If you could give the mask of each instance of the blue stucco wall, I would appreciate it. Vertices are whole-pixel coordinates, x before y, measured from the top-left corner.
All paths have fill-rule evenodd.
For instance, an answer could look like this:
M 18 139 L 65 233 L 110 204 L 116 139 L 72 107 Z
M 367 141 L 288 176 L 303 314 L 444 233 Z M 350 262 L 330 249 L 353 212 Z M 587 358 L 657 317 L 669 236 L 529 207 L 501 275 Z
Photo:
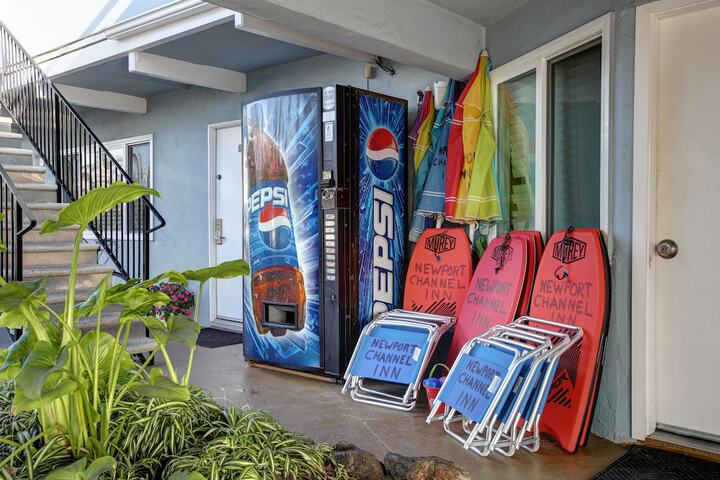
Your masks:
M 365 64 L 328 55 L 321 55 L 297 62 L 248 73 L 248 92 L 242 95 L 221 92 L 198 87 L 171 91 L 148 97 L 148 114 L 136 115 L 105 111 L 84 109 L 80 114 L 103 141 L 153 133 L 154 137 L 154 185 L 163 196 L 154 203 L 167 221 L 167 226 L 157 232 L 151 247 L 151 274 L 174 268 L 179 270 L 207 266 L 209 259 L 208 216 L 208 125 L 241 118 L 241 103 L 266 93 L 296 88 L 341 84 L 365 88 L 409 100 L 410 120 L 416 116 L 415 92 L 442 77 L 421 70 L 396 64 L 397 73 L 393 76 L 381 71 L 367 84 L 362 72 Z M 205 296 L 201 313 L 202 324 L 209 325 L 209 299 Z
M 150 97 L 148 101 L 148 115 L 140 116 L 93 110 L 83 112 L 84 117 L 103 141 L 149 133 L 154 133 L 154 184 L 164 196 L 156 204 L 168 221 L 168 226 L 156 234 L 152 249 L 152 270 L 156 272 L 171 268 L 192 268 L 206 265 L 208 261 L 207 148 L 207 124 L 240 118 L 241 102 L 272 91 L 337 83 L 365 87 L 361 63 L 324 55 L 290 64 L 250 73 L 248 77 L 248 94 L 230 94 L 199 88 L 177 90 Z M 530 2 L 486 29 L 486 45 L 495 66 L 499 66 L 608 12 L 613 12 L 611 95 L 610 193 L 612 289 L 610 330 L 606 349 L 604 370 L 593 428 L 594 432 L 613 441 L 630 440 L 630 377 L 632 197 L 632 146 L 635 6 L 647 2 L 626 0 L 543 0 Z M 400 65 L 394 77 L 379 71 L 377 78 L 370 81 L 369 89 L 409 99 L 411 111 L 410 119 L 414 118 L 414 92 L 438 79 L 437 75 Z M 208 305 L 206 300 L 202 315 L 203 324 L 208 322 Z
M 612 287 L 611 314 L 604 369 L 592 431 L 599 435 L 620 442 L 630 440 L 631 430 L 631 351 L 631 257 L 632 235 L 632 181 L 635 7 L 647 1 L 613 0 L 543 0 L 529 3 L 486 29 L 486 44 L 495 66 L 500 66 L 606 13 L 613 12 L 614 18 L 612 30 L 610 124 L 611 131 L 610 148 L 610 238 Z

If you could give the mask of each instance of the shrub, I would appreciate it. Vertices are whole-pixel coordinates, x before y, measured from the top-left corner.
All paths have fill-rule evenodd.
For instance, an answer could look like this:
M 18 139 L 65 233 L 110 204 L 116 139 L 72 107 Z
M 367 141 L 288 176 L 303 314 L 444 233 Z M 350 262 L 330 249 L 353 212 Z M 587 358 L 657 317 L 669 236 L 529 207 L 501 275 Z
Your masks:
M 193 315 L 193 311 L 195 306 L 195 300 L 194 293 L 179 283 L 173 282 L 161 282 L 163 283 L 148 286 L 148 290 L 152 292 L 160 292 L 168 296 L 171 300 L 166 304 L 156 306 L 148 313 L 164 320 L 169 316 L 181 314 L 189 317 Z
M 157 192 L 137 184 L 129 185 L 118 182 L 108 187 L 96 189 L 61 210 L 57 220 L 46 220 L 40 231 L 50 235 L 67 226 L 78 226 L 64 312 L 58 313 L 48 308 L 45 280 L 0 282 L 0 327 L 23 329 L 23 334 L 8 349 L 0 349 L 0 381 L 0 412 L 0 477 L 6 479 L 48 480 L 117 478 L 134 479 L 203 480 L 205 474 L 211 479 L 286 479 L 309 480 L 346 477 L 331 461 L 329 446 L 315 444 L 284 429 L 267 414 L 223 408 L 216 404 L 207 392 L 189 384 L 199 327 L 197 307 L 193 317 L 168 307 L 173 302 L 188 302 L 188 295 L 176 295 L 189 282 L 197 282 L 200 299 L 205 284 L 212 279 L 232 278 L 249 273 L 248 264 L 240 259 L 212 267 L 181 272 L 169 271 L 145 282 L 135 278 L 112 286 L 106 277 L 86 301 L 75 304 L 75 283 L 79 248 L 84 230 L 95 217 L 120 205 Z M 132 321 L 142 321 L 158 345 L 140 366 L 135 364 L 126 351 Z M 112 304 L 123 307 L 115 337 L 101 330 L 102 312 Z M 176 368 L 165 347 L 171 343 L 183 344 L 189 351 L 184 373 Z M 95 330 L 83 334 L 75 325 L 77 317 L 97 316 Z M 147 367 L 158 352 L 165 358 L 165 370 Z M 158 307 L 163 314 L 159 317 L 147 314 Z

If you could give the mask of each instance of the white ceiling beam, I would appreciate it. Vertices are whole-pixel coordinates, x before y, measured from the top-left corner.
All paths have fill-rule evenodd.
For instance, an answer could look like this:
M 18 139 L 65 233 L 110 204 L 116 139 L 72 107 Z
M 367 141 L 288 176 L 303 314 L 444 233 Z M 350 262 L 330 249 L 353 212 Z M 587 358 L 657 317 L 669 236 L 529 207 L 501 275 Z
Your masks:
M 235 12 L 211 5 L 193 8 L 180 12 L 173 11 L 171 22 L 159 21 L 157 11 L 147 15 L 147 22 L 143 23 L 136 19 L 124 29 L 113 27 L 107 30 L 47 53 L 36 56 L 35 60 L 50 78 L 72 73 L 108 61 L 127 56 L 130 51 L 145 50 L 197 32 L 202 31 L 232 19 Z
M 70 85 L 56 84 L 56 86 L 65 98 L 73 105 L 120 112 L 138 114 L 147 114 L 147 103 L 146 98 L 114 92 L 89 89 Z
M 429 2 L 414 0 L 331 0 L 209 0 L 214 4 L 261 19 L 267 24 L 285 27 L 293 31 L 300 32 L 309 38 L 321 39 L 345 47 L 379 56 L 455 78 L 464 78 L 472 73 L 484 44 L 484 27 L 467 19 Z
M 373 63 L 376 56 L 368 53 L 317 37 L 309 35 L 301 31 L 295 30 L 285 26 L 269 22 L 262 19 L 241 13 L 235 13 L 235 28 L 247 32 L 281 41 L 298 45 L 342 57 L 360 61 Z
M 246 77 L 244 73 L 212 66 L 202 65 L 144 52 L 132 51 L 128 56 L 128 72 L 176 82 L 236 93 L 242 93 L 246 91 Z

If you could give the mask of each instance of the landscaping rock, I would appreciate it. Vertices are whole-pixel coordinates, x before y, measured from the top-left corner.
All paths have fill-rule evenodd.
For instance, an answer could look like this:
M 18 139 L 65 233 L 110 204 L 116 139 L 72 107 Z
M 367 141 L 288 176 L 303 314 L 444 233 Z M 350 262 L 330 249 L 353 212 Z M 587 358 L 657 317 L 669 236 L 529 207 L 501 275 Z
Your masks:
M 390 452 L 385 457 L 384 464 L 390 478 L 397 480 L 470 480 L 471 478 L 469 473 L 455 466 L 452 462 L 436 457 L 409 457 Z
M 358 480 L 382 480 L 386 479 L 383 464 L 372 454 L 366 451 L 356 448 L 353 444 L 340 443 L 335 445 L 333 455 L 335 459 L 339 464 L 343 465 L 349 474 Z

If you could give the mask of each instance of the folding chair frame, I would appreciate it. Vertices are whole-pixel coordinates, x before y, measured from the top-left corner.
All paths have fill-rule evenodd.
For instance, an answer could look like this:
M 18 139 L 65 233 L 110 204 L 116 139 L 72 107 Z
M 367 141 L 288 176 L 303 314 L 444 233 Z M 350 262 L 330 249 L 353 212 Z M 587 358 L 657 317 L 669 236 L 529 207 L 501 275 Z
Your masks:
M 455 322 L 454 318 L 398 309 L 381 314 L 374 320 L 364 327 L 349 363 L 342 392 L 344 394 L 349 391 L 352 399 L 359 402 L 404 411 L 409 411 L 415 409 L 424 374 L 435 350 L 442 336 Z M 364 378 L 350 373 L 363 341 L 375 329 L 390 326 L 419 329 L 428 332 L 428 345 L 421 363 L 420 368 L 413 382 L 408 384 L 402 395 L 396 395 L 368 387 L 364 383 Z
M 469 353 L 478 344 L 492 345 L 513 353 L 514 357 L 506 375 L 481 422 L 475 422 L 448 405 L 446 415 L 436 414 L 443 402 L 436 400 L 426 422 L 442 420 L 445 431 L 469 450 L 481 456 L 486 456 L 493 451 L 505 456 L 512 456 L 519 447 L 532 452 L 538 451 L 540 442 L 539 427 L 542 408 L 546 399 L 547 390 L 552 381 L 556 366 L 561 356 L 582 338 L 582 328 L 532 317 L 522 317 L 507 325 L 497 325 L 467 343 L 462 349 L 458 358 L 465 353 Z M 518 393 L 507 398 L 510 410 L 503 421 L 496 425 L 503 405 L 499 404 L 510 379 L 515 377 L 515 369 L 526 366 L 528 361 L 532 361 L 523 380 L 522 387 Z M 452 424 L 462 422 L 463 436 L 452 429 Z M 528 411 L 527 401 L 533 402 L 529 409 L 530 413 L 525 419 L 523 413 Z M 537 387 L 535 398 L 530 399 L 533 387 Z M 457 363 L 451 369 L 448 377 L 453 376 Z M 541 374 L 537 371 L 545 365 L 547 369 Z M 441 387 L 439 398 L 443 391 Z

